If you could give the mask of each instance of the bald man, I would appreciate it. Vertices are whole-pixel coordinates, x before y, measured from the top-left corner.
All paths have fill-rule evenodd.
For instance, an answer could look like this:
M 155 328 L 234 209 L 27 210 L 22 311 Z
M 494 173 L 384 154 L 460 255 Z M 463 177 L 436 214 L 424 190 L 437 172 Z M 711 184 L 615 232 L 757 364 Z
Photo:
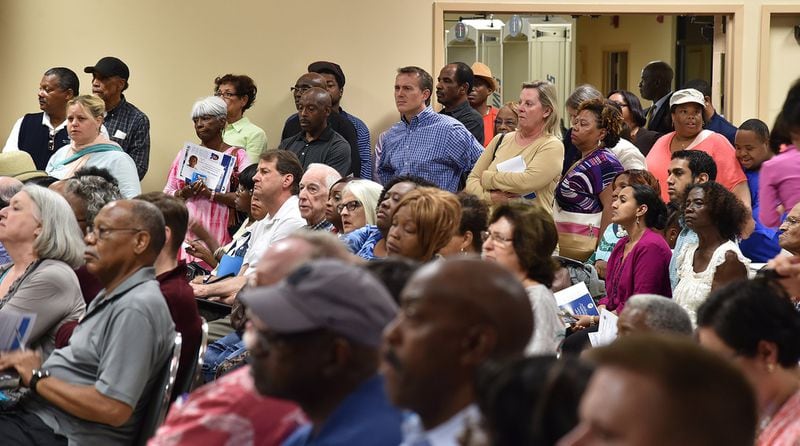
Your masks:
M 503 360 L 521 356 L 533 332 L 533 318 L 530 304 L 522 284 L 507 271 L 498 265 L 476 259 L 457 259 L 431 263 L 420 269 L 411 279 L 401 294 L 401 312 L 385 330 L 381 369 L 385 375 L 388 393 L 394 404 L 416 413 L 408 419 L 403 445 L 424 444 L 457 444 L 456 439 L 467 419 L 477 417 L 478 411 L 474 403 L 473 381 L 476 369 L 488 360 Z
M 357 142 L 357 134 L 354 126 L 348 119 L 340 115 L 338 108 L 332 107 L 327 118 L 328 127 L 341 136 L 346 140 L 350 147 L 350 167 L 346 173 L 342 173 L 343 177 L 352 172 L 356 177 L 360 176 L 360 157 Z M 306 73 L 299 77 L 294 87 L 291 88 L 296 109 L 300 110 L 300 102 L 304 93 L 311 89 L 316 87 L 325 90 L 327 86 L 326 79 L 322 74 L 313 73 Z M 288 139 L 295 137 L 304 130 L 301 126 L 299 112 L 289 117 L 284 126 L 281 137 L 283 142 Z
M 327 165 L 318 163 L 312 163 L 308 167 L 300 181 L 299 202 L 300 215 L 307 221 L 309 230 L 317 230 L 337 232 L 336 227 L 326 219 L 326 206 L 328 199 L 328 192 L 331 186 L 337 181 L 341 179 L 341 175 L 333 168 Z
M 298 113 L 301 130 L 296 135 L 282 140 L 278 148 L 288 150 L 296 154 L 302 165 L 304 170 L 311 164 L 318 163 L 327 165 L 335 169 L 340 175 L 345 176 L 351 172 L 351 148 L 345 139 L 331 128 L 328 124 L 328 119 L 331 114 L 331 98 L 327 91 L 318 87 L 313 87 L 302 94 L 299 100 Z

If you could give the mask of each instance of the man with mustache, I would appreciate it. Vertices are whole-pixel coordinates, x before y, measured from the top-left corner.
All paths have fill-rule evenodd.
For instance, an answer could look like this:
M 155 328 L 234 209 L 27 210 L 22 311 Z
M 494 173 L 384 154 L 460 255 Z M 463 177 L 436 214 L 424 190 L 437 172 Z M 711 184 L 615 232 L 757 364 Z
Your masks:
M 42 112 L 26 114 L 15 123 L 5 145 L 2 152 L 8 152 L 21 150 L 29 153 L 33 159 L 37 170 L 44 170 L 51 155 L 58 149 L 70 142 L 66 127 L 67 102 L 79 94 L 79 79 L 73 71 L 64 67 L 56 67 L 48 70 L 44 73 L 39 86 L 38 97 L 39 107 Z
M 153 204 L 138 200 L 118 200 L 110 203 L 102 208 L 87 231 L 85 256 L 88 269 L 105 287 L 92 301 L 72 336 L 68 346 L 55 350 L 43 364 L 35 351 L 17 351 L 0 355 L 0 370 L 12 368 L 19 372 L 21 384 L 29 388 L 32 395 L 21 403 L 17 411 L 0 415 L 0 428 L 4 444 L 77 444 L 85 445 L 129 443 L 136 435 L 150 397 L 155 394 L 155 386 L 163 378 L 162 371 L 173 350 L 174 328 L 166 302 L 160 291 L 153 266 L 165 242 L 165 225 L 163 215 Z
M 473 135 L 480 144 L 484 145 L 484 123 L 482 115 L 469 104 L 468 97 L 474 86 L 474 74 L 471 68 L 463 62 L 450 63 L 442 68 L 438 77 L 435 91 L 438 102 L 444 106 L 440 113 L 454 118 L 461 122 Z
M 522 285 L 510 272 L 496 264 L 475 259 L 451 259 L 427 264 L 414 274 L 402 292 L 400 313 L 384 331 L 384 351 L 381 369 L 385 376 L 388 393 L 394 404 L 415 412 L 404 422 L 404 446 L 423 444 L 433 446 L 454 445 L 465 423 L 478 417 L 473 386 L 476 370 L 488 360 L 505 360 L 521 356 L 533 333 L 533 316 L 530 302 Z
M 396 446 L 401 440 L 402 413 L 390 404 L 384 388 L 383 379 L 377 372 L 381 334 L 384 328 L 396 314 L 397 307 L 387 289 L 369 271 L 335 260 L 316 260 L 301 266 L 278 284 L 242 292 L 239 297 L 248 309 L 250 320 L 244 337 L 251 355 L 251 368 L 257 390 L 263 395 L 295 401 L 303 410 L 311 423 L 300 428 L 284 442 L 284 446 L 336 444 L 347 445 Z
M 312 87 L 301 95 L 298 105 L 298 113 L 301 131 L 281 142 L 279 148 L 289 150 L 297 155 L 304 169 L 314 162 L 329 165 L 338 171 L 342 176 L 346 176 L 351 170 L 351 148 L 346 140 L 328 125 L 328 119 L 331 114 L 331 98 L 328 92 L 318 87 Z

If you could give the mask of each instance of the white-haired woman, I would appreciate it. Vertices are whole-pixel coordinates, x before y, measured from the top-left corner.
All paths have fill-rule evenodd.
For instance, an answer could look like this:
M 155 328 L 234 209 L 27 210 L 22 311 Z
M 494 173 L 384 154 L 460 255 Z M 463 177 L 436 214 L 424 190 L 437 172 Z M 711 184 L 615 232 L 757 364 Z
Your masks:
M 31 328 L 27 344 L 31 348 L 40 348 L 43 356 L 48 356 L 55 346 L 55 335 L 64 322 L 78 320 L 85 313 L 85 305 L 74 269 L 83 263 L 84 245 L 81 232 L 76 219 L 63 217 L 73 212 L 66 200 L 57 193 L 35 185 L 28 185 L 12 197 L 8 206 L 0 210 L 0 239 L 13 261 L 0 268 L 0 312 L 10 311 L 36 314 L 36 320 Z
M 369 180 L 355 180 L 348 183 L 342 191 L 342 198 L 340 203 L 337 208 L 341 216 L 343 229 L 343 234 L 347 234 L 368 224 L 375 225 L 378 200 L 382 189 L 381 185 Z
M 120 191 L 125 198 L 132 198 L 142 192 L 135 162 L 120 146 L 101 133 L 101 129 L 106 111 L 104 101 L 96 96 L 88 95 L 82 95 L 69 100 L 67 111 L 67 128 L 71 142 L 57 150 L 49 160 L 45 170 L 49 175 L 61 179 L 71 178 L 79 168 L 91 166 L 108 169 L 118 181 Z
M 230 242 L 231 238 L 227 228 L 236 222 L 233 221 L 239 172 L 250 164 L 246 151 L 242 148 L 231 146 L 223 141 L 223 132 L 227 121 L 227 105 L 220 97 L 209 96 L 195 102 L 191 115 L 196 134 L 200 140 L 200 145 L 206 148 L 233 156 L 235 160 L 234 172 L 231 177 L 231 183 L 224 193 L 216 193 L 207 187 L 203 181 L 186 182 L 180 173 L 185 157 L 185 149 L 181 149 L 172 164 L 164 190 L 166 193 L 185 200 L 193 225 L 202 225 L 221 246 Z M 179 251 L 179 258 L 191 261 L 196 260 L 184 251 Z M 197 239 L 190 228 L 187 234 L 187 239 Z

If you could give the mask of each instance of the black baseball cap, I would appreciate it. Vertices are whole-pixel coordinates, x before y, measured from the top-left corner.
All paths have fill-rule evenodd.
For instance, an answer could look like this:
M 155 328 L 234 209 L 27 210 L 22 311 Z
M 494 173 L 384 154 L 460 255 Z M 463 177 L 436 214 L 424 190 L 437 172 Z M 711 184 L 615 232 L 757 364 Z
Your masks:
M 110 57 L 104 57 L 97 62 L 94 66 L 89 66 L 84 68 L 84 73 L 96 73 L 104 77 L 118 76 L 126 80 L 129 80 L 129 71 L 128 67 L 124 62 L 117 58 L 108 56 Z

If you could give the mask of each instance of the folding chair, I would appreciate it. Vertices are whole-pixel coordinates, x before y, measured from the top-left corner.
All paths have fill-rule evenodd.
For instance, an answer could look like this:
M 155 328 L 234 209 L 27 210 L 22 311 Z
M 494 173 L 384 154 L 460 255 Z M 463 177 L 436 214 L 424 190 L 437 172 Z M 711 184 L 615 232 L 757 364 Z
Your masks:
M 171 395 L 177 374 L 182 343 L 182 338 L 180 333 L 176 333 L 174 341 L 172 355 L 160 371 L 161 380 L 157 381 L 149 400 L 147 404 L 147 409 L 140 428 L 137 433 L 137 437 L 133 443 L 135 445 L 145 445 L 165 419 Z

